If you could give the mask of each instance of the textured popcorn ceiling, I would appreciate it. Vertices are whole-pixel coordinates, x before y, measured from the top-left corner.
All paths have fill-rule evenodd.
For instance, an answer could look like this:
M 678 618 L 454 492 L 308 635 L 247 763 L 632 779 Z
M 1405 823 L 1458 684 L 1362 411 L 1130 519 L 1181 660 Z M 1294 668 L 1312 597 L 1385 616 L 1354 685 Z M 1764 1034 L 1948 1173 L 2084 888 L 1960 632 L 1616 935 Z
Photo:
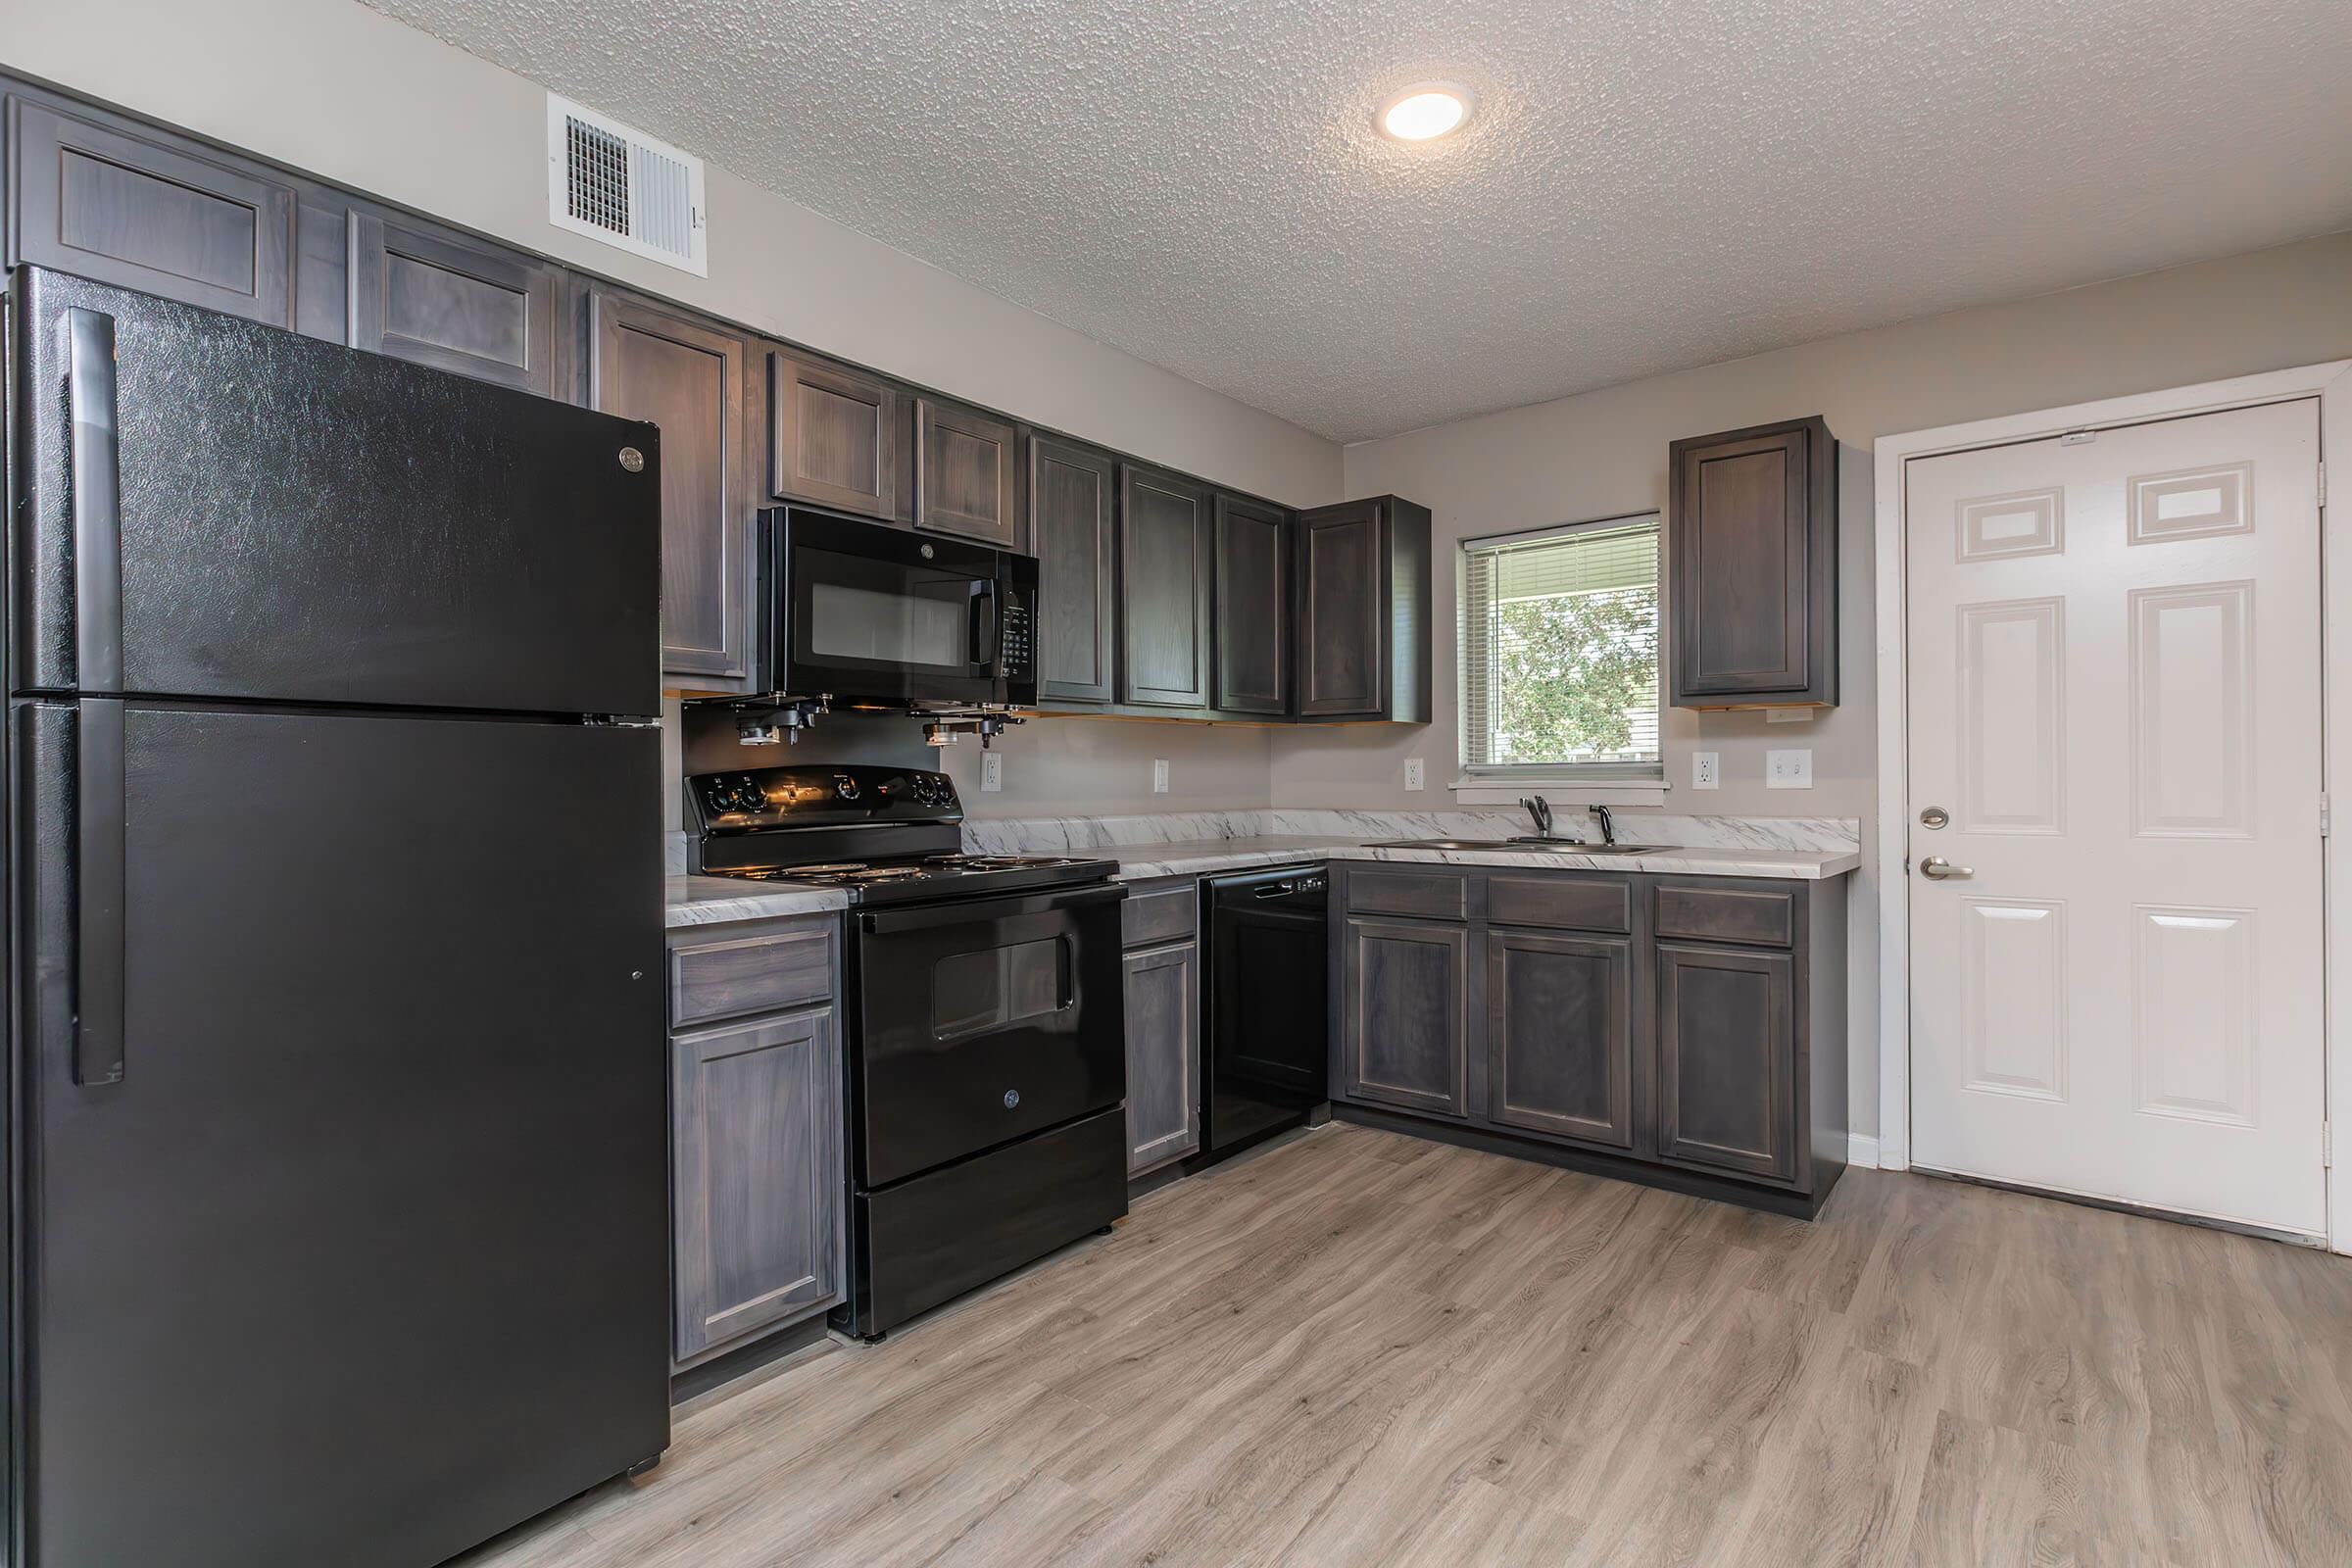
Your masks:
M 369 0 L 387 12 L 1085 332 L 1338 440 L 1363 439 L 1890 320 L 2259 247 L 2352 224 L 2352 0 Z M 1376 102 L 1423 75 L 1469 81 L 1485 100 L 1470 130 L 1432 147 L 1401 148 L 1371 130 Z

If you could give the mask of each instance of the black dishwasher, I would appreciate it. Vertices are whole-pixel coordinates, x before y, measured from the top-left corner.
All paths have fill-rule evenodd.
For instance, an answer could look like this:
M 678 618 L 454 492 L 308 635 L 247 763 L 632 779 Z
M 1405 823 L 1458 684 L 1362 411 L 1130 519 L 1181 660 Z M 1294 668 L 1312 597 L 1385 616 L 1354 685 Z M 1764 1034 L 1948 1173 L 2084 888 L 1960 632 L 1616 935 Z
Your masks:
M 1207 1049 L 1202 1053 L 1202 1164 L 1223 1157 L 1283 1130 L 1303 1125 L 1309 1112 L 1328 1101 L 1326 874 L 1321 867 L 1287 867 L 1208 880 Z

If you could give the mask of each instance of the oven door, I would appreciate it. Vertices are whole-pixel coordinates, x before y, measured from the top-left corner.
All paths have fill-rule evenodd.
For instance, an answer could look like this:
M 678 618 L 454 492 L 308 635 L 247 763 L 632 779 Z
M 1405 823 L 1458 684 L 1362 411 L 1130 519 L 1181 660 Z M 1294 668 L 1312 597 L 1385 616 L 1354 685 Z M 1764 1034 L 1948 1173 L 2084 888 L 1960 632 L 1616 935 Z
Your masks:
M 858 1185 L 872 1190 L 1121 1102 L 1125 1094 L 1119 906 L 1125 888 L 1098 886 L 917 908 L 859 912 L 857 918 L 858 1018 L 851 1069 Z
M 829 695 L 840 700 L 939 705 L 1002 704 L 1008 699 L 1001 668 L 1003 607 L 1000 602 L 1000 556 L 993 549 L 794 508 L 769 515 L 771 648 L 776 650 L 775 689 L 800 697 Z

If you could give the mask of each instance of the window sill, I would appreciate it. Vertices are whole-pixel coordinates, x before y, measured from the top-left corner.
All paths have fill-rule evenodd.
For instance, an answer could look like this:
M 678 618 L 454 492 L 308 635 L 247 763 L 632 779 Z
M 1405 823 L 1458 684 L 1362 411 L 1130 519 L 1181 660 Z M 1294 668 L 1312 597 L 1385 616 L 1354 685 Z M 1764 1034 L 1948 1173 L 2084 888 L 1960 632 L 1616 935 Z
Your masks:
M 1533 794 L 1578 804 L 1619 807 L 1662 807 L 1670 787 L 1664 780 L 1550 778 L 1532 777 L 1509 780 L 1465 777 L 1456 779 L 1448 786 L 1459 806 L 1510 806 Z

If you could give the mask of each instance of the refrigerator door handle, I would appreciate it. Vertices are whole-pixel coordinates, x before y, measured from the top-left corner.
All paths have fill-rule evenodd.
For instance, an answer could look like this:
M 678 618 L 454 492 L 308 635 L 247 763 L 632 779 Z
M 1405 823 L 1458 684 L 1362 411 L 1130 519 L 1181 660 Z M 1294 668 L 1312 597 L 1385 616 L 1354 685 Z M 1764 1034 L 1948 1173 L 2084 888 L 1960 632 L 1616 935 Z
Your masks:
M 86 698 L 80 703 L 75 747 L 74 845 L 74 1081 L 82 1087 L 121 1083 L 124 1075 L 123 1000 L 126 793 L 123 704 L 119 698 Z
M 76 688 L 85 692 L 120 692 L 122 688 L 120 476 L 115 320 L 109 315 L 77 307 L 63 313 L 70 433 L 68 495 L 74 554 Z

